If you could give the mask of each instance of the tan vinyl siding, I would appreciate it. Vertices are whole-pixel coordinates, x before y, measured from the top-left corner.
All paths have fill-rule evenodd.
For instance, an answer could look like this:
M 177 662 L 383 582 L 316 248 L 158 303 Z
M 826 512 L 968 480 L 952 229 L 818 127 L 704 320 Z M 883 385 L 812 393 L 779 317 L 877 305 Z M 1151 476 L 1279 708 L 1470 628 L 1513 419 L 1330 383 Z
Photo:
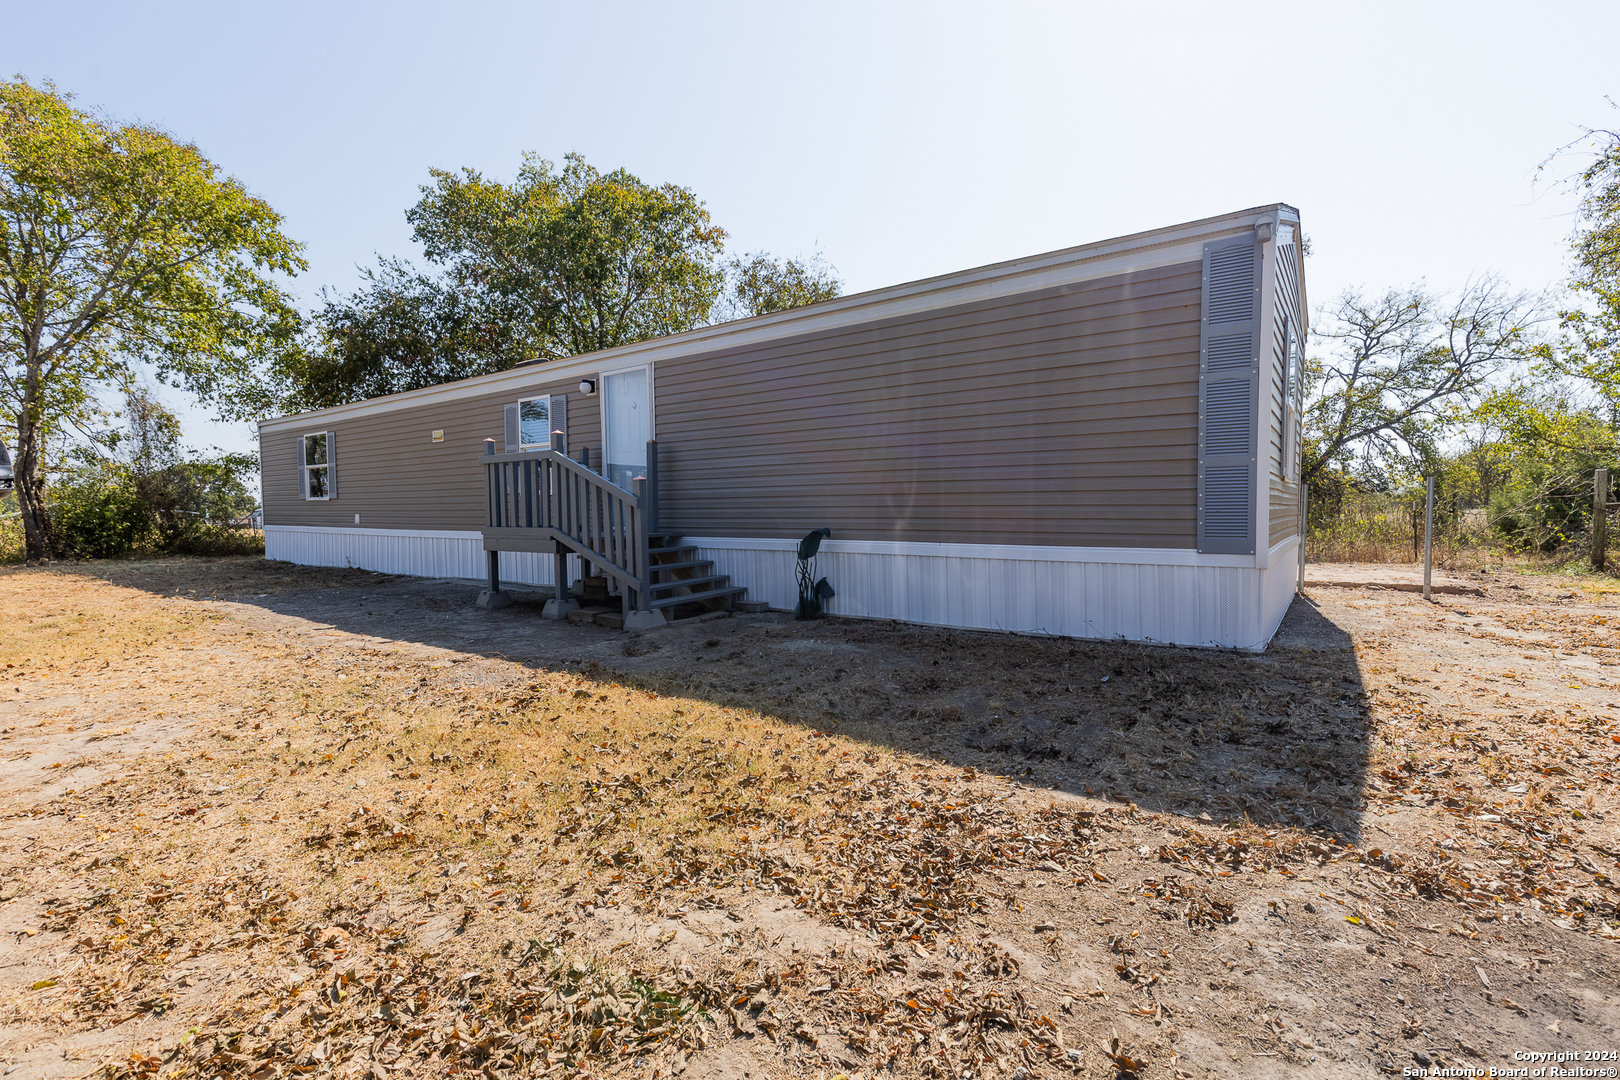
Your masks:
M 840 539 L 1077 546 L 1192 547 L 1196 542 L 1196 463 L 1200 264 L 1192 263 L 1143 271 L 749 348 L 660 360 L 657 366 L 655 418 L 661 447 L 662 522 L 694 536 L 794 537 L 825 525 Z
M 1285 483 L 1273 477 L 1270 486 L 1270 519 L 1269 546 L 1273 545 L 1298 534 L 1298 484 Z
M 337 421 L 312 418 L 310 429 L 336 432 L 338 497 L 329 501 L 300 501 L 297 478 L 297 432 L 284 429 L 261 437 L 263 500 L 266 524 L 355 528 L 355 513 L 360 514 L 359 528 L 457 531 L 482 529 L 486 522 L 483 470 L 478 461 L 485 438 L 495 438 L 498 451 L 503 451 L 503 407 L 521 397 L 567 393 L 570 447 L 591 446 L 595 465 L 600 454 L 598 400 L 578 394 L 578 378 L 566 383 L 545 382 L 543 366 L 535 368 L 535 385 L 519 394 L 506 392 Z M 445 435 L 442 443 L 431 442 L 432 431 L 442 429 Z
M 737 348 L 660 359 L 653 380 L 664 525 L 694 536 L 792 537 L 825 525 L 840 539 L 1031 545 L 1189 548 L 1196 545 L 1200 265 L 1195 261 Z M 328 504 L 297 499 L 295 428 L 263 436 L 267 524 L 356 527 L 419 530 L 478 530 L 485 522 L 483 475 L 477 460 L 486 436 L 502 444 L 502 406 L 524 395 L 577 391 L 578 374 L 564 384 L 545 383 L 538 369 L 534 386 L 341 420 L 311 417 L 312 428 L 337 432 L 339 497 Z M 599 399 L 569 393 L 570 447 L 589 445 L 600 467 Z M 435 428 L 446 429 L 444 444 L 429 440 Z

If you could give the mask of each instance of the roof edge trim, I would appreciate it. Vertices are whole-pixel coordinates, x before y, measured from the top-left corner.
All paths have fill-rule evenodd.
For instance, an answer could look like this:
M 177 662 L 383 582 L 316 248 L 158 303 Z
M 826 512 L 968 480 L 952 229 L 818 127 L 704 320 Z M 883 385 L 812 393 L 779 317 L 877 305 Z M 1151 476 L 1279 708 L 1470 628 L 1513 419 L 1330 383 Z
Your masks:
M 509 389 L 513 392 L 585 376 L 602 369 L 702 352 L 752 346 L 824 330 L 834 330 L 932 309 L 956 306 L 1199 258 L 1205 241 L 1249 229 L 1268 218 L 1298 222 L 1298 210 L 1281 202 L 872 290 L 777 313 L 728 322 L 596 352 L 540 363 L 528 363 L 500 372 L 323 409 L 261 420 L 260 432 L 367 416 Z

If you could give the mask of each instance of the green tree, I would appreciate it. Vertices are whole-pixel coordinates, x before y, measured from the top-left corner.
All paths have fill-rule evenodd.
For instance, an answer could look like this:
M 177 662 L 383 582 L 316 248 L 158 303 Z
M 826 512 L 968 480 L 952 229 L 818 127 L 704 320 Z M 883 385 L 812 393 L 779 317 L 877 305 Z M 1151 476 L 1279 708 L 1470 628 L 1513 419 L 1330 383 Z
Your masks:
M 294 409 L 322 408 L 425 387 L 510 368 L 545 351 L 545 341 L 515 307 L 478 289 L 458 288 L 448 280 L 419 272 L 403 260 L 382 260 L 378 268 L 363 271 L 363 286 L 345 297 L 322 293 L 323 304 L 311 317 L 312 340 L 281 369 L 288 406 Z
M 35 87 L 21 79 L 0 84 L 0 393 L 15 416 L 18 493 L 29 557 L 52 555 L 51 523 L 46 507 L 44 449 L 47 439 L 94 416 L 97 386 L 132 383 L 142 366 L 220 406 L 229 417 L 251 415 L 270 405 L 262 363 L 294 345 L 300 319 L 274 278 L 304 269 L 300 246 L 281 233 L 281 216 L 190 146 L 149 125 L 121 124 L 74 108 L 51 84 Z
M 258 541 L 230 524 L 248 515 L 256 504 L 244 482 L 258 467 L 252 454 L 223 454 L 207 457 L 184 451 L 180 444 L 180 420 L 147 389 L 135 384 L 125 393 L 122 430 L 98 432 L 95 440 L 78 442 L 68 454 L 52 487 L 54 538 L 59 552 L 90 557 L 119 557 L 140 550 L 204 554 L 242 552 L 258 546 Z
M 1561 322 L 1568 335 L 1562 368 L 1586 381 L 1599 391 L 1612 412 L 1620 408 L 1620 132 L 1592 129 L 1582 141 L 1593 148 L 1594 160 L 1573 179 L 1579 195 L 1576 230 L 1572 238 L 1575 271 L 1570 284 L 1585 305 L 1561 313 Z
M 419 202 L 406 213 L 433 272 L 421 272 L 402 259 L 385 259 L 347 296 L 327 295 L 312 317 L 308 345 L 278 369 L 286 409 L 323 407 L 505 370 L 523 362 L 576 355 L 727 320 L 778 311 L 836 297 L 842 288 L 835 271 L 820 258 L 776 260 L 762 252 L 718 262 L 725 236 L 690 190 L 671 184 L 651 186 L 623 169 L 604 175 L 573 154 L 559 173 L 549 161 L 529 155 L 512 184 L 491 180 L 472 170 L 435 171 Z
M 731 256 L 721 265 L 726 279 L 725 291 L 718 304 L 714 322 L 767 314 L 833 299 L 842 294 L 842 284 L 834 268 L 826 264 L 819 254 L 809 259 L 775 259 L 765 252 L 757 252 L 744 256 Z
M 1544 170 L 1570 153 L 1589 152 L 1592 159 L 1568 180 L 1577 197 L 1576 223 L 1570 239 L 1573 271 L 1568 283 L 1573 306 L 1559 312 L 1560 336 L 1534 346 L 1530 377 L 1497 389 L 1485 400 L 1480 416 L 1498 427 L 1519 454 L 1545 458 L 1562 464 L 1539 471 L 1566 485 L 1571 469 L 1587 472 L 1620 452 L 1620 132 L 1589 129 L 1580 139 L 1554 153 L 1542 166 Z
M 1326 469 L 1353 475 L 1385 474 L 1438 460 L 1440 441 L 1469 423 L 1474 407 L 1490 393 L 1493 377 L 1528 358 L 1533 347 L 1528 335 L 1540 314 L 1533 298 L 1508 292 L 1498 282 L 1486 278 L 1448 302 L 1419 288 L 1393 289 L 1369 299 L 1351 291 L 1342 296 L 1314 334 L 1328 351 L 1308 359 L 1306 375 L 1313 387 L 1304 412 L 1304 477 L 1313 487 Z
M 572 153 L 559 173 L 549 161 L 527 154 L 514 182 L 504 185 L 467 168 L 458 173 L 436 170 L 420 201 L 406 214 L 428 259 L 445 267 L 453 285 L 497 297 L 512 316 L 523 319 L 542 359 L 581 354 L 691 329 L 706 323 L 724 282 L 716 263 L 726 236 L 691 190 L 674 184 L 650 185 L 625 170 L 603 174 Z

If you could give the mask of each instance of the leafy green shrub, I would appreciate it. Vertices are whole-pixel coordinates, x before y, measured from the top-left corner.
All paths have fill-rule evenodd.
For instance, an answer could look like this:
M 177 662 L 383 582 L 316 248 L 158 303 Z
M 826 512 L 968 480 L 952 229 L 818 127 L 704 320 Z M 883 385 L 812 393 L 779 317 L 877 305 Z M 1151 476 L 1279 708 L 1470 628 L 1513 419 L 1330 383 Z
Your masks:
M 111 559 L 139 554 L 235 555 L 263 553 L 263 533 L 231 524 L 252 512 L 255 503 L 242 478 L 256 466 L 252 455 L 227 455 L 219 458 L 176 462 L 146 471 L 121 462 L 85 461 L 71 473 L 53 482 L 49 489 L 54 538 L 60 555 Z
M 101 558 L 125 557 L 147 546 L 152 532 L 153 515 L 137 489 L 134 475 L 125 465 L 109 463 L 93 469 L 83 469 L 50 486 L 50 511 L 58 550 L 64 555 Z
M 0 496 L 0 563 L 19 562 L 26 557 L 26 549 L 23 529 L 18 510 L 18 502 L 14 495 Z
M 264 534 L 260 530 L 211 524 L 204 524 L 192 530 L 166 550 L 170 553 L 207 556 L 264 555 Z
M 1489 505 L 1489 517 L 1498 533 L 1513 546 L 1521 550 L 1536 550 L 1546 553 L 1557 551 L 1590 528 L 1592 494 L 1590 472 L 1583 478 L 1578 476 L 1550 481 L 1544 480 L 1536 487 L 1520 483 L 1494 493 Z

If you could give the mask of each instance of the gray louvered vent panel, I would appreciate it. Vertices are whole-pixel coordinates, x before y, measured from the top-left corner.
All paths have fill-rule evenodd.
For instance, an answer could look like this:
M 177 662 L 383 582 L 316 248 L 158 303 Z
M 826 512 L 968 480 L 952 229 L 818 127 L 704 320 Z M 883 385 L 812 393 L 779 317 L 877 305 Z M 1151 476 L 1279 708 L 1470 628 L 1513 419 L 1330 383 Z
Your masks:
M 1212 325 L 1250 320 L 1254 314 L 1254 252 L 1252 246 L 1241 245 L 1212 251 L 1209 258 L 1209 277 L 1205 310 L 1208 323 Z
M 1214 554 L 1253 554 L 1257 549 L 1257 460 L 1260 387 L 1257 359 L 1260 353 L 1258 285 L 1262 249 L 1252 234 L 1215 241 L 1205 245 L 1201 337 L 1199 460 L 1199 551 Z
M 1234 380 L 1209 384 L 1206 393 L 1205 430 L 1205 455 L 1230 454 L 1246 454 L 1250 452 L 1251 384 L 1248 380 Z
M 1238 370 L 1249 366 L 1252 361 L 1251 350 L 1252 336 L 1245 332 L 1243 335 L 1211 339 L 1208 346 L 1207 359 L 1207 371 L 1213 373 Z
M 1249 508 L 1252 496 L 1249 483 L 1250 471 L 1247 467 L 1214 467 L 1206 469 L 1203 511 L 1205 537 L 1212 539 L 1242 541 L 1247 539 L 1250 533 Z

